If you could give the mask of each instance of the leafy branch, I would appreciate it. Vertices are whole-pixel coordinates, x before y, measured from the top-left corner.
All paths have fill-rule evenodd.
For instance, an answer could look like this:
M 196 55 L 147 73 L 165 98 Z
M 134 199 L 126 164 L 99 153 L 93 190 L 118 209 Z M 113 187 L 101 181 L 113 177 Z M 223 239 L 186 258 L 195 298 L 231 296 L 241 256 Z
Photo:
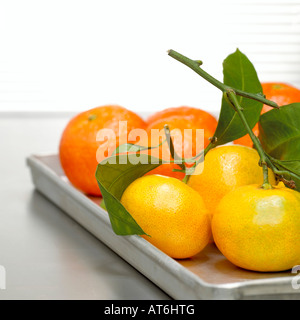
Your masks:
M 245 132 L 249 134 L 254 146 L 258 152 L 260 157 L 260 164 L 263 169 L 264 179 L 263 188 L 267 189 L 271 187 L 269 183 L 268 174 L 268 167 L 272 170 L 279 180 L 283 181 L 289 188 L 296 188 L 298 184 L 294 181 L 300 181 L 300 171 L 298 167 L 296 172 L 291 170 L 290 167 L 280 161 L 269 156 L 262 146 L 261 142 L 254 134 L 252 129 L 259 120 L 263 103 L 279 110 L 272 110 L 279 113 L 280 109 L 276 103 L 265 98 L 261 91 L 261 86 L 254 68 L 248 58 L 238 50 L 233 54 L 224 60 L 224 84 L 206 72 L 200 67 L 199 60 L 192 60 L 181 54 L 173 50 L 169 50 L 168 55 L 187 66 L 210 83 L 223 92 L 223 102 L 218 127 L 211 141 L 209 148 L 210 149 L 216 146 L 230 142 L 243 136 Z M 230 85 L 226 84 L 226 75 L 229 80 L 239 64 L 240 69 L 246 68 L 252 78 L 249 82 L 258 92 L 254 93 L 243 90 L 245 88 L 236 88 Z M 226 62 L 230 67 L 230 77 L 226 73 Z M 259 103 L 258 105 L 249 104 L 249 100 L 253 100 Z M 235 119 L 237 115 L 239 119 L 239 125 Z M 235 137 L 230 133 L 235 130 Z M 228 105 L 232 109 L 234 113 L 230 112 Z M 242 123 L 244 131 L 239 128 Z M 244 81 L 242 87 L 246 87 Z M 234 64 L 230 62 L 234 59 Z

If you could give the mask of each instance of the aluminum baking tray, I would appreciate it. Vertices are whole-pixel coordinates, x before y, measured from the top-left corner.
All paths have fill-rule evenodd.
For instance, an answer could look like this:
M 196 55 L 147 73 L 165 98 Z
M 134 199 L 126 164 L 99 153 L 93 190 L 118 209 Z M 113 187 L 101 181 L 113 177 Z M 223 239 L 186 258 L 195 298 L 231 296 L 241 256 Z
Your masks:
M 130 264 L 174 299 L 179 300 L 195 299 L 216 300 L 224 299 L 228 300 L 249 299 L 300 299 L 300 290 L 291 284 L 295 283 L 295 275 L 290 272 L 270 273 L 262 273 L 247 271 L 239 268 L 230 263 L 218 250 L 214 244 L 210 244 L 200 253 L 192 258 L 183 260 L 176 260 L 171 258 L 142 238 L 136 235 L 126 236 L 116 236 L 112 230 L 107 212 L 99 206 L 100 198 L 89 197 L 79 191 L 70 184 L 64 174 L 57 155 L 42 156 L 34 155 L 27 158 L 27 163 L 31 171 L 32 179 L 36 188 L 76 221 Z

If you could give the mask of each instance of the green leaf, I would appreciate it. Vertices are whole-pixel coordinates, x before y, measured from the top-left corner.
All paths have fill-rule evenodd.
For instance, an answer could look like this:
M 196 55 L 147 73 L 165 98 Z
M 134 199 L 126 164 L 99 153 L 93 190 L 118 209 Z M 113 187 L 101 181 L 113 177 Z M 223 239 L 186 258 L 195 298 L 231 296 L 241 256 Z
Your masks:
M 104 200 L 103 198 L 100 203 L 100 207 L 106 211 L 107 211 Z
M 223 64 L 224 84 L 233 88 L 262 96 L 262 87 L 257 75 L 255 68 L 248 58 L 242 52 L 237 49 L 236 52 L 230 55 L 224 60 Z M 247 134 L 247 132 L 238 115 L 225 97 L 223 96 L 220 116 L 218 126 L 214 135 L 217 138 L 216 145 L 222 145 L 242 137 Z M 238 102 L 244 110 L 244 114 L 251 128 L 253 128 L 259 120 L 260 115 L 263 105 L 262 103 L 245 97 L 237 96 Z
M 283 106 L 277 109 L 272 110 L 262 115 L 260 119 L 259 126 L 260 135 L 259 136 L 263 147 L 266 152 L 273 157 L 280 160 L 300 160 L 300 103 L 294 103 L 289 105 Z
M 164 139 L 161 143 L 156 146 L 142 146 L 135 144 L 127 143 L 120 145 L 116 148 L 112 154 L 112 156 L 114 156 L 118 154 L 127 153 L 138 153 L 143 151 L 148 150 L 154 149 L 159 147 L 168 140 Z
M 118 235 L 129 235 L 136 234 L 141 235 L 146 234 L 120 202 L 122 195 L 125 190 L 133 181 L 161 165 L 163 161 L 155 158 L 148 155 L 142 154 L 138 157 L 134 154 L 119 155 L 111 157 L 98 164 L 96 172 L 96 178 L 103 197 L 106 209 L 109 215 L 113 231 Z
M 128 143 L 120 145 L 113 151 L 112 156 L 119 154 L 131 152 L 140 152 L 142 151 L 151 149 L 151 147 L 147 147 L 134 144 Z
M 259 122 L 259 132 L 260 130 L 259 138 L 265 151 L 272 157 L 271 159 L 273 163 L 280 170 L 288 173 L 283 175 L 285 179 L 294 181 L 296 185 L 296 189 L 300 192 L 300 103 L 293 103 L 270 111 L 262 115 Z
M 281 169 L 287 169 L 291 172 L 300 176 L 300 161 L 298 160 L 279 160 L 275 162 L 279 165 L 283 168 Z

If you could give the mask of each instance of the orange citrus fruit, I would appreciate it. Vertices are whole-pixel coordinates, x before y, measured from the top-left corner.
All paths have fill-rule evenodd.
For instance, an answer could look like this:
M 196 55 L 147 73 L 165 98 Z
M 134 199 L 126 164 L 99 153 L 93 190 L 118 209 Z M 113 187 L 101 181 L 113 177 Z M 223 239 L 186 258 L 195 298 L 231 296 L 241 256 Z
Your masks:
M 181 157 L 190 158 L 196 155 L 199 148 L 205 148 L 209 143 L 209 138 L 214 135 L 217 125 L 217 121 L 215 117 L 206 111 L 197 108 L 182 106 L 181 107 L 169 108 L 155 113 L 146 119 L 148 135 L 154 137 L 159 134 L 158 132 L 163 129 L 166 124 L 169 126 L 176 153 Z M 175 177 L 180 179 L 184 178 L 184 173 L 176 172 L 171 171 L 174 169 L 180 169 L 179 166 L 171 163 L 172 164 L 165 164 L 150 172 L 149 174 L 160 174 Z M 168 160 L 171 159 L 170 153 L 167 152 L 168 146 L 165 142 L 160 148 L 160 155 L 165 154 L 164 160 Z M 202 147 L 200 142 L 197 139 L 196 129 L 204 129 L 204 144 Z M 163 134 L 159 142 L 164 140 L 165 136 Z M 153 144 L 150 140 L 149 145 Z
M 263 92 L 268 100 L 274 101 L 279 106 L 281 106 L 293 103 L 300 102 L 300 90 L 292 85 L 283 83 L 275 83 L 271 82 L 269 83 L 262 83 Z M 253 142 L 248 134 L 243 137 L 234 141 L 235 144 L 243 145 L 253 147 Z M 261 114 L 263 114 L 271 110 L 273 108 L 267 105 L 264 105 Z M 253 129 L 253 133 L 257 136 L 259 135 L 259 127 L 257 123 Z
M 258 183 L 263 183 L 263 171 L 259 164 L 260 157 L 258 153 L 255 149 L 248 147 L 236 145 L 228 145 L 226 146 L 221 146 L 211 150 L 206 155 L 203 168 L 200 163 L 196 168 L 195 174 L 190 176 L 188 183 L 188 185 L 198 192 L 202 197 L 211 215 L 213 215 L 216 207 L 222 198 L 228 193 L 234 189 L 241 186 Z M 269 169 L 270 183 L 275 185 L 275 177 L 272 171 Z M 203 172 L 198 171 L 203 169 Z
M 127 210 L 141 227 L 149 236 L 142 236 L 147 240 L 166 254 L 177 259 L 182 259 L 191 257 L 198 253 L 208 244 L 211 234 L 211 227 L 208 212 L 200 195 L 181 181 L 175 178 L 157 175 L 148 175 L 137 179 L 127 187 L 121 198 L 121 202 Z
M 288 270 L 295 266 L 300 264 L 300 193 L 285 187 L 275 187 L 269 190 L 264 190 L 258 185 L 251 185 L 238 188 L 229 193 L 222 199 L 217 208 L 212 220 L 212 230 L 215 243 L 219 249 L 227 259 L 237 266 L 248 270 L 264 272 L 276 272 Z
M 283 83 L 263 83 L 262 82 L 263 92 L 266 96 L 267 99 L 275 102 L 280 106 L 281 106 L 293 103 L 300 102 L 300 90 L 297 88 L 289 84 Z M 263 105 L 263 113 L 269 111 L 273 108 L 267 105 Z
M 120 106 L 114 105 L 105 105 L 88 110 L 80 113 L 70 120 L 63 132 L 60 143 L 59 150 L 59 154 L 61 165 L 67 177 L 72 184 L 86 194 L 97 196 L 101 195 L 95 176 L 95 174 L 98 163 L 111 154 L 118 145 L 120 141 L 126 139 L 130 130 L 138 128 L 145 129 L 146 123 L 137 114 Z M 112 129 L 107 132 L 106 138 L 98 140 L 97 135 L 101 129 Z M 127 132 L 125 129 L 125 122 L 127 125 Z M 119 125 L 122 120 L 124 125 Z M 133 143 L 136 141 L 128 141 Z

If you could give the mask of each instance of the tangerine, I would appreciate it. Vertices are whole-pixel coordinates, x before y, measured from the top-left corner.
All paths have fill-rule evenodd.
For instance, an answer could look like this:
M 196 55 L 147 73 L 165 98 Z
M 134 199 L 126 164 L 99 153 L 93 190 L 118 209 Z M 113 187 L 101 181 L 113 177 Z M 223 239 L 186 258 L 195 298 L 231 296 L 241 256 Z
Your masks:
M 127 139 L 130 130 L 140 128 L 145 129 L 146 125 L 143 119 L 133 112 L 120 106 L 114 105 L 105 105 L 88 110 L 80 113 L 70 120 L 64 130 L 60 140 L 59 153 L 60 161 L 63 169 L 67 177 L 72 184 L 83 192 L 90 195 L 97 196 L 101 195 L 95 176 L 96 169 L 99 162 L 112 153 L 122 140 Z M 106 140 L 101 141 L 97 141 L 97 135 L 101 129 L 111 129 L 111 131 L 107 131 L 107 135 Z M 127 127 L 124 126 L 120 127 L 120 121 L 127 122 Z M 136 141 L 127 141 L 133 143 Z
M 300 90 L 292 85 L 283 83 L 275 83 L 271 82 L 269 83 L 262 83 L 263 92 L 268 100 L 274 101 L 279 106 L 281 106 L 293 103 L 300 102 Z M 235 144 L 243 145 L 253 147 L 253 142 L 248 134 L 243 137 L 234 141 Z M 263 114 L 271 110 L 273 108 L 267 105 L 263 105 L 263 108 L 261 114 Z M 259 127 L 258 122 L 253 129 L 253 132 L 258 138 L 259 134 Z
M 228 193 L 238 187 L 251 184 L 259 183 L 263 183 L 263 171 L 259 164 L 260 158 L 258 152 L 254 149 L 249 147 L 236 145 L 229 145 L 227 146 L 221 146 L 211 150 L 207 154 L 205 158 L 204 164 L 199 164 L 196 168 L 195 174 L 190 176 L 188 183 L 189 186 L 199 192 L 212 216 L 216 208 L 221 199 Z M 269 172 L 270 183 L 275 185 L 275 177 L 272 171 L 270 169 Z
M 159 134 L 159 131 L 163 130 L 166 123 L 169 127 L 174 145 L 175 152 L 180 156 L 184 156 L 186 158 L 190 158 L 196 155 L 201 148 L 203 149 L 210 143 L 209 138 L 214 135 L 217 125 L 217 119 L 209 113 L 201 109 L 185 106 L 169 108 L 155 113 L 146 119 L 147 129 L 148 135 L 154 137 Z M 180 167 L 173 163 L 164 164 L 147 174 L 159 174 L 174 177 L 180 179 L 184 178 L 185 174 L 181 172 L 173 172 L 172 169 L 180 169 Z M 166 143 L 161 146 L 159 155 L 166 160 L 172 160 L 171 156 L 167 149 L 168 149 L 168 145 Z M 199 143 L 196 129 L 204 129 L 204 145 L 201 145 L 201 140 Z M 163 133 L 160 138 L 161 143 L 166 136 Z M 149 140 L 149 144 L 153 143 Z
M 122 195 L 121 202 L 127 210 L 141 227 L 149 236 L 143 235 L 142 237 L 170 256 L 177 259 L 183 259 L 191 257 L 200 252 L 209 242 L 211 235 L 211 228 L 209 215 L 202 198 L 198 193 L 181 181 L 176 178 L 158 175 L 148 175 L 137 179 L 128 186 Z
M 264 272 L 276 272 L 288 270 L 295 266 L 300 264 L 300 248 L 299 244 L 300 236 L 300 193 L 282 186 L 278 186 L 271 189 L 265 190 L 259 185 L 248 185 L 236 189 L 229 193 L 222 199 L 217 208 L 212 219 L 212 230 L 215 243 L 219 249 L 227 259 L 237 266 L 248 270 Z

